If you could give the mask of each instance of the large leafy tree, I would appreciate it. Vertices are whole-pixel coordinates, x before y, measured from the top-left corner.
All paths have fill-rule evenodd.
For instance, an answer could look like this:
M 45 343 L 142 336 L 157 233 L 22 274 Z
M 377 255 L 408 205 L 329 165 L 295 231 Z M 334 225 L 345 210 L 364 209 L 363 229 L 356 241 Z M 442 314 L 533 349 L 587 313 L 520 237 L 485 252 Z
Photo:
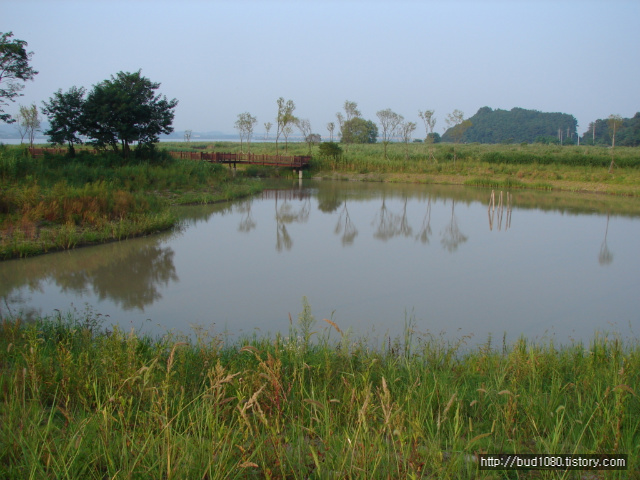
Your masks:
M 359 117 L 355 117 L 350 120 L 344 122 L 341 129 L 342 133 L 341 137 L 341 141 L 346 144 L 356 143 L 354 144 L 376 143 L 378 134 L 378 129 L 375 123 L 369 120 L 365 120 Z
M 179 101 L 175 99 L 169 100 L 165 97 L 155 93 L 160 84 L 149 80 L 138 71 L 134 73 L 122 72 L 94 86 L 87 98 L 84 106 L 83 133 L 93 139 L 93 143 L 100 147 L 110 146 L 115 151 L 121 151 L 124 158 L 128 157 L 131 143 L 138 142 L 138 149 L 151 148 L 159 139 L 159 135 L 171 133 L 173 128 L 174 109 Z
M 63 93 L 60 88 L 49 100 L 49 102 L 43 102 L 42 112 L 49 117 L 50 128 L 43 133 L 48 136 L 51 143 L 61 145 L 67 144 L 70 157 L 74 156 L 75 152 L 74 145 L 83 143 L 80 136 L 83 126 L 83 113 L 85 89 L 82 87 L 78 88 L 74 86 L 67 91 Z
M 2 107 L 8 105 L 7 100 L 14 102 L 16 97 L 21 96 L 20 92 L 24 87 L 23 82 L 33 79 L 37 72 L 29 65 L 33 52 L 27 52 L 25 48 L 28 44 L 24 40 L 12 39 L 13 35 L 12 31 L 6 33 L 0 33 L 0 120 L 9 123 L 13 123 L 14 121 L 9 114 L 4 113 Z

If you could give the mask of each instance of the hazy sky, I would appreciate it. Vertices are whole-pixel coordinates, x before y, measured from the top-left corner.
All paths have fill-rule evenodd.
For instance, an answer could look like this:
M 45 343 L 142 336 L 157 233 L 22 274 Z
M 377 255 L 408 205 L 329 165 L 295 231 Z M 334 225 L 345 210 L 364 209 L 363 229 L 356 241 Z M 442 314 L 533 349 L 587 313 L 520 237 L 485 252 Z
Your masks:
M 88 88 L 120 71 L 137 71 L 161 85 L 160 93 L 179 100 L 174 121 L 175 130 L 220 131 L 231 133 L 238 114 L 247 111 L 258 118 L 257 132 L 262 132 L 264 122 L 275 122 L 278 96 L 295 101 L 297 117 L 310 119 L 313 131 L 328 136 L 326 127 L 347 100 L 356 101 L 366 119 L 377 121 L 376 112 L 388 107 L 419 125 L 416 136 L 425 136 L 418 110 L 435 109 L 436 131 L 442 134 L 447 114 L 458 108 L 469 118 L 482 106 L 505 109 L 516 107 L 573 114 L 578 120 L 580 134 L 586 130 L 589 122 L 615 113 L 629 118 L 640 110 L 640 0 L 422 0 L 350 0 L 274 0 L 196 1 L 96 0 L 70 1 L 0 0 L 0 32 L 13 31 L 15 38 L 27 41 L 33 54 L 32 66 L 40 72 L 24 89 L 24 96 L 4 111 L 15 114 L 18 105 L 47 100 L 55 91 L 81 85 Z

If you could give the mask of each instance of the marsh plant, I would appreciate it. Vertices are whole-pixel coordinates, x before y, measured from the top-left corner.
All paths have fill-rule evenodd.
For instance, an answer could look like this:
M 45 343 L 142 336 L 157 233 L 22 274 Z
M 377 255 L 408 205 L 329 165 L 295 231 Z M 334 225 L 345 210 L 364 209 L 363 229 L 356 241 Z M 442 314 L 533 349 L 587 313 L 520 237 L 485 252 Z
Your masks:
M 20 257 L 88 244 L 124 239 L 168 229 L 177 223 L 170 209 L 172 204 L 205 203 L 224 201 L 258 192 L 262 188 L 257 182 L 239 177 L 234 179 L 223 166 L 199 162 L 175 160 L 160 151 L 154 160 L 141 160 L 124 163 L 120 156 L 107 153 L 96 155 L 80 150 L 74 158 L 61 155 L 46 155 L 42 158 L 32 158 L 24 149 L 0 147 L 0 259 Z
M 466 346 L 466 339 L 452 340 L 415 330 L 413 322 L 406 322 L 411 331 L 397 340 L 388 338 L 378 343 L 348 335 L 332 318 L 315 325 L 306 299 L 290 339 L 253 336 L 232 341 L 227 336 L 199 330 L 193 335 L 169 334 L 156 338 L 104 324 L 104 318 L 90 311 L 61 313 L 29 323 L 3 310 L 0 325 L 0 478 L 166 478 L 381 478 L 635 478 L 640 470 L 640 441 L 640 342 L 610 334 L 596 334 L 590 342 L 558 345 L 551 341 L 540 343 L 521 338 L 512 344 L 487 342 L 477 347 Z M 603 472 L 564 471 L 480 472 L 475 454 L 485 453 L 628 453 L 628 470 Z M 293 337 L 297 348 L 288 348 Z

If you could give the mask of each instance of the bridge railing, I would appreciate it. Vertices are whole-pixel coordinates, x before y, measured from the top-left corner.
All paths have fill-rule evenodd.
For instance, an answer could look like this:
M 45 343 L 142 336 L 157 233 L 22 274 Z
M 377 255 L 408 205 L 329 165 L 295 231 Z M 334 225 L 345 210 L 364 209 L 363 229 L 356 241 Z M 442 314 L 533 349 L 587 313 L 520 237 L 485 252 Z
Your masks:
M 277 155 L 241 153 L 207 152 L 179 152 L 169 151 L 173 158 L 206 161 L 216 163 L 224 163 L 247 164 L 270 166 L 279 166 L 299 168 L 308 165 L 311 157 L 307 156 Z

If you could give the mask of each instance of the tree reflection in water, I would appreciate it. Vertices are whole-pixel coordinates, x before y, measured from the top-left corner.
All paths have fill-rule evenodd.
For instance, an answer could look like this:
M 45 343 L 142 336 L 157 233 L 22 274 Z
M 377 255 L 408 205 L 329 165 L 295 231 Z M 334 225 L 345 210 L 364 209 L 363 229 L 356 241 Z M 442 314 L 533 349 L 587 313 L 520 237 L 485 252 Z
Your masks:
M 611 214 L 607 213 L 607 219 L 604 239 L 601 245 L 599 255 L 599 261 L 600 265 L 608 265 L 612 263 L 613 259 L 613 254 L 609 249 L 607 243 L 607 239 L 609 220 L 610 215 Z
M 358 235 L 358 231 L 355 226 L 351 220 L 347 207 L 347 203 L 345 200 L 344 206 L 339 216 L 339 218 L 335 228 L 335 234 L 340 235 L 338 234 L 343 233 L 341 238 L 343 246 L 352 245 L 356 236 Z
M 407 217 L 407 196 L 404 200 L 403 212 L 401 216 L 400 216 L 398 233 L 406 237 L 411 236 L 412 234 L 412 227 L 409 225 Z
M 278 194 L 276 191 L 275 198 L 276 234 L 277 234 L 276 245 L 276 249 L 279 253 L 284 249 L 289 250 L 292 248 L 293 242 L 287 229 L 287 225 L 293 223 L 304 223 L 308 221 L 311 205 L 311 200 L 310 195 L 304 195 L 302 204 L 297 211 L 292 204 L 290 204 L 285 196 L 284 203 L 278 207 Z
M 236 210 L 243 214 L 240 222 L 238 227 L 238 231 L 243 233 L 247 233 L 254 229 L 257 224 L 253 218 L 252 214 L 251 207 L 253 201 L 254 200 L 250 199 L 237 205 Z
M 125 310 L 136 309 L 143 310 L 145 306 L 149 305 L 162 298 L 158 287 L 168 286 L 170 282 L 178 282 L 178 278 L 173 261 L 174 253 L 172 249 L 155 245 L 146 245 L 133 254 L 116 259 L 109 263 L 88 271 L 63 273 L 57 277 L 56 282 L 63 292 L 70 290 L 77 292 L 90 288 L 100 300 L 109 299 Z
M 429 244 L 429 237 L 432 233 L 432 230 L 430 226 L 431 218 L 431 196 L 429 196 L 427 206 L 427 210 L 423 219 L 422 227 L 421 227 L 420 231 L 416 237 L 416 240 L 420 240 L 424 244 Z
M 466 236 L 460 231 L 455 214 L 455 200 L 452 200 L 451 220 L 446 226 L 442 234 L 441 243 L 446 250 L 451 253 L 455 252 L 459 245 L 467 241 L 468 237 Z
M 0 269 L 0 296 L 10 308 L 24 312 L 30 309 L 28 292 L 43 291 L 43 286 L 48 282 L 55 282 L 61 293 L 70 293 L 81 297 L 88 292 L 92 292 L 101 300 L 108 299 L 124 310 L 143 309 L 161 298 L 160 288 L 179 281 L 174 263 L 174 250 L 162 244 L 164 239 L 172 237 L 176 233 L 169 233 L 164 235 L 80 249 L 71 253 L 67 252 L 22 260 L 16 263 L 3 265 Z
M 372 223 L 373 225 L 377 225 L 376 231 L 374 233 L 374 238 L 384 241 L 386 241 L 396 235 L 396 229 L 397 221 L 396 216 L 387 209 L 385 196 L 383 196 L 382 204 L 380 210 L 376 215 Z
M 372 223 L 373 225 L 377 225 L 376 231 L 374 233 L 374 238 L 384 241 L 386 241 L 398 235 L 402 235 L 406 237 L 412 235 L 412 228 L 409 224 L 407 217 L 407 197 L 404 198 L 403 214 L 396 214 L 388 210 L 385 196 L 383 196 L 382 204 L 380 210 L 376 215 Z

